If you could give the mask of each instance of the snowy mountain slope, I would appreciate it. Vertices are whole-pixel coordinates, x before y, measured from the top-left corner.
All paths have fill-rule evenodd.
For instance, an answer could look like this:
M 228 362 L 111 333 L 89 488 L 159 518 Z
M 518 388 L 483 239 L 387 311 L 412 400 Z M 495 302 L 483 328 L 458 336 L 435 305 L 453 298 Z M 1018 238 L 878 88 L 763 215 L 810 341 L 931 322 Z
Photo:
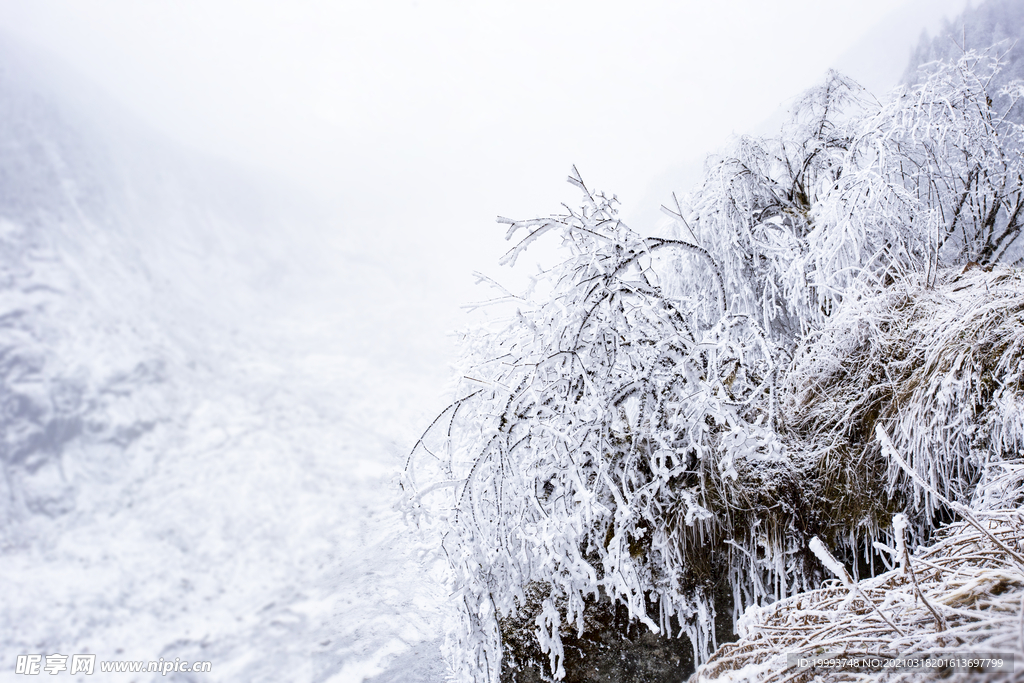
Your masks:
M 0 401 L 3 405 L 0 498 L 0 680 L 14 680 L 17 654 L 96 653 L 100 660 L 203 659 L 213 664 L 203 681 L 361 681 L 370 676 L 411 680 L 438 672 L 436 613 L 438 594 L 391 506 L 390 475 L 420 408 L 434 401 L 429 383 L 380 362 L 380 356 L 396 355 L 387 331 L 377 331 L 377 357 L 360 358 L 352 352 L 369 345 L 354 338 L 381 318 L 373 296 L 351 296 L 371 281 L 387 292 L 380 269 L 326 248 L 306 226 L 304 211 L 266 198 L 270 192 L 211 163 L 157 141 L 65 75 L 41 70 L 26 52 L 5 44 L 0 50 Z M 149 680 L 122 673 L 120 680 Z
M 204 380 L 201 395 L 190 396 L 188 413 L 126 454 L 139 471 L 130 485 L 60 521 L 59 529 L 35 520 L 32 546 L 8 551 L 4 564 L 4 583 L 14 588 L 3 601 L 5 650 L 91 651 L 103 657 L 200 659 L 214 662 L 213 680 L 325 680 L 329 674 L 344 682 L 381 672 L 380 657 L 435 637 L 429 616 L 437 597 L 426 588 L 410 544 L 396 529 L 398 521 L 386 505 L 388 460 L 372 460 L 387 453 L 387 437 L 362 426 L 381 417 L 352 409 L 350 392 L 370 392 L 350 366 L 327 358 L 306 360 L 304 368 L 268 364 L 265 349 L 241 349 L 236 368 Z M 64 460 L 79 469 L 106 464 L 70 449 Z M 338 384 L 337 394 L 309 400 L 327 378 Z M 139 464 L 149 454 L 149 467 Z

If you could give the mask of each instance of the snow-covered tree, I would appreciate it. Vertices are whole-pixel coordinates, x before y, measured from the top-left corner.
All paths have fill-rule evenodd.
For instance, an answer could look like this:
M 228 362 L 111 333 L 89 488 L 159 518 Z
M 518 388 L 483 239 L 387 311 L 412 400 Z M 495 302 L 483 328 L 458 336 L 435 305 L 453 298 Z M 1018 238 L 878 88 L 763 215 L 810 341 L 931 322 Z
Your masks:
M 512 223 L 509 236 L 526 231 L 509 260 L 546 232 L 557 232 L 572 255 L 548 274 L 546 295 L 521 298 L 515 315 L 501 331 L 468 337 L 464 380 L 468 393 L 445 414 L 439 466 L 443 476 L 422 489 L 411 475 L 407 485 L 415 504 L 446 483 L 455 494 L 445 520 L 445 546 L 465 608 L 456 651 L 471 668 L 497 677 L 500 640 L 497 617 L 522 607 L 527 586 L 540 583 L 547 589 L 536 631 L 554 672 L 560 673 L 563 655 L 559 632 L 563 622 L 581 625 L 586 600 L 621 600 L 632 616 L 654 631 L 666 628 L 674 615 L 702 653 L 711 648 L 707 600 L 693 601 L 702 589 L 686 556 L 714 526 L 707 498 L 737 476 L 729 462 L 754 457 L 774 457 L 781 447 L 765 423 L 774 373 L 772 353 L 755 321 L 721 314 L 717 325 L 701 331 L 661 288 L 655 262 L 663 253 L 680 252 L 693 257 L 720 292 L 719 269 L 704 250 L 679 240 L 643 239 L 617 219 L 614 199 L 589 191 L 576 173 L 569 179 L 583 191 L 584 207 L 561 217 Z M 437 453 L 426 440 L 422 450 Z
M 975 50 L 991 46 L 993 51 L 998 54 L 1003 65 L 1000 71 L 989 84 L 989 90 L 997 110 L 1009 109 L 1010 101 L 999 94 L 1000 89 L 1014 80 L 1024 80 L 1024 6 L 1018 0 L 985 0 L 978 3 L 970 3 L 958 17 L 946 21 L 934 37 L 923 34 L 915 49 L 903 79 L 908 84 L 917 83 L 921 77 L 920 67 L 931 62 L 955 63 L 968 50 Z M 1019 122 L 1024 122 L 1024 108 L 1018 102 L 1009 115 Z
M 674 237 L 643 237 L 619 221 L 615 199 L 589 189 L 575 170 L 568 180 L 582 192 L 582 208 L 541 220 L 505 221 L 518 242 L 505 259 L 511 264 L 537 239 L 559 237 L 568 255 L 522 295 L 502 294 L 514 312 L 495 326 L 465 334 L 457 400 L 429 428 L 410 456 L 403 480 L 406 510 L 441 535 L 460 615 L 448 641 L 455 668 L 468 680 L 498 681 L 501 671 L 504 620 L 527 611 L 554 678 L 564 676 L 563 632 L 584 630 L 584 616 L 593 604 L 622 604 L 632 620 L 655 632 L 687 635 L 700 662 L 716 647 L 716 591 L 727 585 L 734 618 L 748 605 L 770 603 L 815 586 L 824 574 L 807 541 L 816 535 L 852 562 L 886 532 L 891 514 L 921 502 L 911 478 L 888 479 L 885 453 L 844 427 L 891 409 L 807 388 L 837 369 L 823 362 L 822 352 L 856 354 L 859 342 L 839 329 L 900 288 L 949 285 L 951 268 L 1019 260 L 1023 163 L 1021 127 L 993 110 L 986 86 L 998 63 L 969 52 L 955 64 L 932 64 L 917 82 L 878 102 L 849 80 L 834 73 L 801 100 L 778 138 L 741 138 L 726 152 L 709 160 L 703 183 L 669 210 L 676 220 Z M 909 442 L 917 464 L 942 430 Z M 918 419 L 936 415 L 934 392 L 923 391 Z M 928 515 L 917 515 L 919 530 L 931 523 L 934 501 L 925 501 Z M 859 381 L 882 382 L 862 377 L 841 386 L 865 394 Z M 965 473 L 956 465 L 931 468 L 931 473 Z M 875 369 L 869 364 L 844 368 L 850 376 Z M 998 400 L 1016 402 L 1016 392 L 1002 392 Z M 962 499 L 972 492 L 944 488 Z M 1016 423 L 998 433 L 1017 434 Z M 1018 98 L 1019 85 L 1003 92 Z

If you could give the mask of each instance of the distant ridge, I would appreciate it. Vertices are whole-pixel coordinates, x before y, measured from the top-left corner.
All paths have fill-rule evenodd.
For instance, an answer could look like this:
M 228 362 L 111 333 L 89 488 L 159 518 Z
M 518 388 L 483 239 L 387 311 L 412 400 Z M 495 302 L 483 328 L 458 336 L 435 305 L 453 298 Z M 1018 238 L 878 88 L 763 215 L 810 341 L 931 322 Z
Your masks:
M 934 36 L 921 36 L 902 78 L 905 83 L 915 80 L 917 67 L 925 63 L 938 60 L 953 60 L 959 57 L 964 50 L 984 50 L 994 45 L 1007 63 L 1001 75 L 1003 81 L 1015 78 L 1024 78 L 1024 4 L 1018 0 L 988 0 L 974 7 L 969 7 L 952 19 L 946 19 Z
M 896 9 L 863 36 L 859 41 L 836 60 L 834 68 L 857 81 L 879 97 L 899 83 L 907 70 L 916 46 L 923 37 L 940 32 L 945 23 L 965 9 L 968 0 L 911 0 Z
M 904 82 L 912 83 L 918 78 L 918 67 L 929 62 L 938 61 L 955 61 L 966 51 L 984 51 L 990 48 L 1005 62 L 990 88 L 996 110 L 1003 111 L 1012 106 L 1009 99 L 999 94 L 999 90 L 1013 80 L 1024 79 L 1024 3 L 1019 0 L 987 0 L 977 6 L 968 8 L 952 20 L 946 20 L 933 37 L 922 36 L 902 77 Z M 1016 121 L 1024 121 L 1024 105 L 1017 103 L 1009 113 Z

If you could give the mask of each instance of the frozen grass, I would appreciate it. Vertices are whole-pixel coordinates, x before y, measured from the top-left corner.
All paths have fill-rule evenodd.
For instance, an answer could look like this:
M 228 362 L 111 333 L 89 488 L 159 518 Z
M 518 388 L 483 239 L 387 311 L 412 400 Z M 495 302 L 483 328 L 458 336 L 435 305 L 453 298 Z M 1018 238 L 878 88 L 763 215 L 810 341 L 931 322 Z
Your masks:
M 914 485 L 893 459 L 883 457 L 875 436 L 876 425 L 883 425 L 914 470 L 927 484 L 947 498 L 971 505 L 1017 505 L 1021 494 L 1005 487 L 1024 444 L 1024 377 L 1021 370 L 1024 347 L 1024 274 L 1019 270 L 997 267 L 945 270 L 934 288 L 913 280 L 888 288 L 877 296 L 847 305 L 830 324 L 801 347 L 789 376 L 785 413 L 792 443 L 804 439 L 810 456 L 818 459 L 822 473 L 833 472 L 838 481 L 829 494 L 837 505 L 853 506 L 859 500 L 866 525 L 887 525 L 893 503 L 914 510 L 917 532 L 924 533 L 942 507 L 934 495 Z M 993 486 L 977 487 L 983 477 L 1004 482 L 995 502 L 979 497 L 996 495 Z M 841 478 L 847 463 L 858 463 L 861 479 Z
M 979 514 L 984 531 L 962 521 L 941 530 L 934 544 L 905 560 L 897 549 L 890 549 L 897 567 L 874 578 L 862 580 L 853 589 L 839 582 L 762 607 L 750 607 L 739 624 L 741 640 L 722 646 L 697 672 L 691 682 L 742 681 L 750 682 L 980 680 L 977 672 L 916 671 L 893 669 L 889 671 L 856 671 L 848 668 L 805 670 L 787 662 L 787 655 L 819 655 L 922 658 L 949 653 L 1006 653 L 1023 657 L 1021 609 L 1024 590 L 1024 566 L 998 546 L 994 538 L 1020 551 L 1024 518 L 1018 510 Z M 1011 666 L 1007 672 L 986 672 L 984 681 L 1016 680 Z

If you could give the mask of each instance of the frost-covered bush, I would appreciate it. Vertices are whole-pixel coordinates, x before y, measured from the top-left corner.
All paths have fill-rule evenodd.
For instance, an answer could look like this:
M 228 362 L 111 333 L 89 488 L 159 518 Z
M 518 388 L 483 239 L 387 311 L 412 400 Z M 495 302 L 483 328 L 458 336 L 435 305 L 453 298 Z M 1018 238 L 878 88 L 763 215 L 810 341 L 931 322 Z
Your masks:
M 852 290 L 872 290 L 915 272 L 933 278 L 939 268 L 969 263 L 1020 263 L 1024 242 L 1020 237 L 1024 216 L 1024 128 L 993 108 L 987 85 L 1000 66 L 997 60 L 970 52 L 954 64 L 940 62 L 924 66 L 919 84 L 894 90 L 882 104 L 850 80 L 831 72 L 824 84 L 804 96 L 777 138 L 740 137 L 728 151 L 708 159 L 704 180 L 673 212 L 679 223 L 676 234 L 704 247 L 722 268 L 731 312 L 754 316 L 773 338 L 790 343 L 826 322 Z M 684 288 L 700 288 L 701 273 L 684 266 L 676 274 Z M 1005 88 L 1015 102 L 1024 92 L 1019 81 Z
M 465 680 L 498 681 L 502 671 L 503 624 L 530 622 L 553 677 L 565 676 L 563 633 L 583 633 L 589 606 L 623 605 L 632 621 L 654 632 L 688 636 L 698 663 L 716 647 L 716 604 L 726 591 L 735 619 L 748 605 L 774 602 L 816 586 L 825 575 L 807 541 L 817 535 L 858 571 L 858 558 L 874 562 L 873 541 L 886 539 L 891 514 L 905 508 L 916 512 L 918 534 L 937 522 L 938 505 L 871 443 L 876 425 L 892 426 L 915 471 L 950 497 L 970 503 L 983 476 L 989 492 L 1018 485 L 990 466 L 993 457 L 1007 463 L 1021 440 L 1017 328 L 1004 320 L 1016 307 L 1015 273 L 1002 267 L 988 284 L 1003 293 L 981 313 L 956 306 L 984 302 L 974 269 L 1018 258 L 1022 194 L 1021 128 L 992 111 L 980 73 L 991 61 L 969 53 L 956 65 L 933 65 L 920 82 L 880 103 L 836 73 L 804 97 L 778 139 L 740 138 L 728 152 L 708 162 L 704 183 L 674 206 L 675 238 L 643 237 L 618 220 L 614 198 L 589 190 L 575 171 L 569 180 L 583 192 L 583 207 L 544 220 L 510 221 L 509 238 L 521 236 L 506 260 L 511 263 L 536 240 L 557 235 L 568 255 L 521 296 L 503 297 L 514 311 L 500 323 L 465 334 L 457 400 L 434 422 L 414 449 L 403 477 L 406 510 L 441 536 L 459 616 L 447 642 L 455 669 Z M 928 328 L 932 303 L 947 317 L 961 311 L 967 325 Z M 953 274 L 969 263 L 971 294 L 954 296 Z
M 858 278 L 866 260 L 877 251 L 877 236 L 869 231 L 852 232 L 843 225 L 824 226 L 818 218 L 823 200 L 832 201 L 856 136 L 857 115 L 872 105 L 860 86 L 832 72 L 825 83 L 804 96 L 778 138 L 740 137 L 728 150 L 707 160 L 704 179 L 673 213 L 679 224 L 677 234 L 704 247 L 721 266 L 730 310 L 752 316 L 777 340 L 792 340 L 827 317 L 852 279 Z M 685 265 L 677 270 L 678 285 L 685 290 L 699 289 L 702 276 Z
M 876 196 L 863 202 L 873 209 L 867 214 L 883 221 L 913 221 L 917 244 L 923 243 L 933 266 L 974 262 L 985 264 L 1000 262 L 1021 264 L 1020 236 L 1024 204 L 1021 176 L 1024 171 L 1024 127 L 1006 114 L 1024 96 L 1024 87 L 1019 80 L 999 89 L 1008 104 L 997 110 L 990 87 L 1001 67 L 999 60 L 969 51 L 954 64 L 939 62 L 923 66 L 919 84 L 895 91 L 878 113 L 862 122 L 864 132 L 855 159 L 858 173 L 876 175 L 879 182 L 866 184 Z M 853 194 L 857 173 L 845 184 Z M 895 188 L 886 196 L 885 188 Z
M 585 188 L 578 176 L 571 177 L 584 193 L 583 209 L 563 216 L 511 224 L 510 235 L 525 229 L 527 235 L 510 254 L 510 260 L 545 232 L 558 232 L 572 256 L 548 274 L 549 292 L 519 300 L 516 314 L 501 331 L 468 337 L 463 382 L 465 393 L 421 447 L 439 459 L 431 464 L 440 471 L 425 486 L 416 470 L 424 459 L 415 457 L 405 484 L 415 506 L 428 501 L 447 485 L 451 496 L 431 507 L 443 509 L 444 544 L 465 609 L 455 652 L 470 669 L 495 678 L 501 649 L 497 617 L 523 607 L 528 584 L 546 586 L 536 632 L 555 672 L 560 674 L 563 655 L 559 630 L 563 623 L 581 625 L 586 599 L 610 598 L 627 606 L 630 616 L 655 632 L 669 628 L 672 617 L 704 656 L 713 648 L 711 596 L 705 592 L 713 578 L 713 563 L 701 554 L 707 538 L 720 535 L 721 520 L 708 508 L 725 507 L 740 463 L 752 459 L 775 462 L 782 448 L 767 422 L 775 368 L 771 350 L 755 321 L 723 314 L 715 326 L 700 331 L 662 290 L 652 263 L 663 252 L 679 251 L 696 256 L 710 281 L 717 279 L 717 268 L 704 251 L 679 240 L 642 239 L 617 219 L 613 200 Z
M 906 83 L 916 83 L 920 77 L 920 67 L 925 64 L 938 61 L 954 62 L 960 58 L 966 49 L 976 49 L 991 45 L 1004 63 L 1002 70 L 990 83 L 989 89 L 997 108 L 1001 111 L 1011 108 L 1009 100 L 998 95 L 1000 89 L 1014 79 L 1024 79 L 1024 6 L 1017 0 L 985 0 L 981 2 L 968 4 L 959 16 L 945 22 L 942 28 L 933 36 L 923 35 L 912 55 L 903 79 Z M 1024 122 L 1024 107 L 1018 102 L 1009 115 L 1019 122 Z

